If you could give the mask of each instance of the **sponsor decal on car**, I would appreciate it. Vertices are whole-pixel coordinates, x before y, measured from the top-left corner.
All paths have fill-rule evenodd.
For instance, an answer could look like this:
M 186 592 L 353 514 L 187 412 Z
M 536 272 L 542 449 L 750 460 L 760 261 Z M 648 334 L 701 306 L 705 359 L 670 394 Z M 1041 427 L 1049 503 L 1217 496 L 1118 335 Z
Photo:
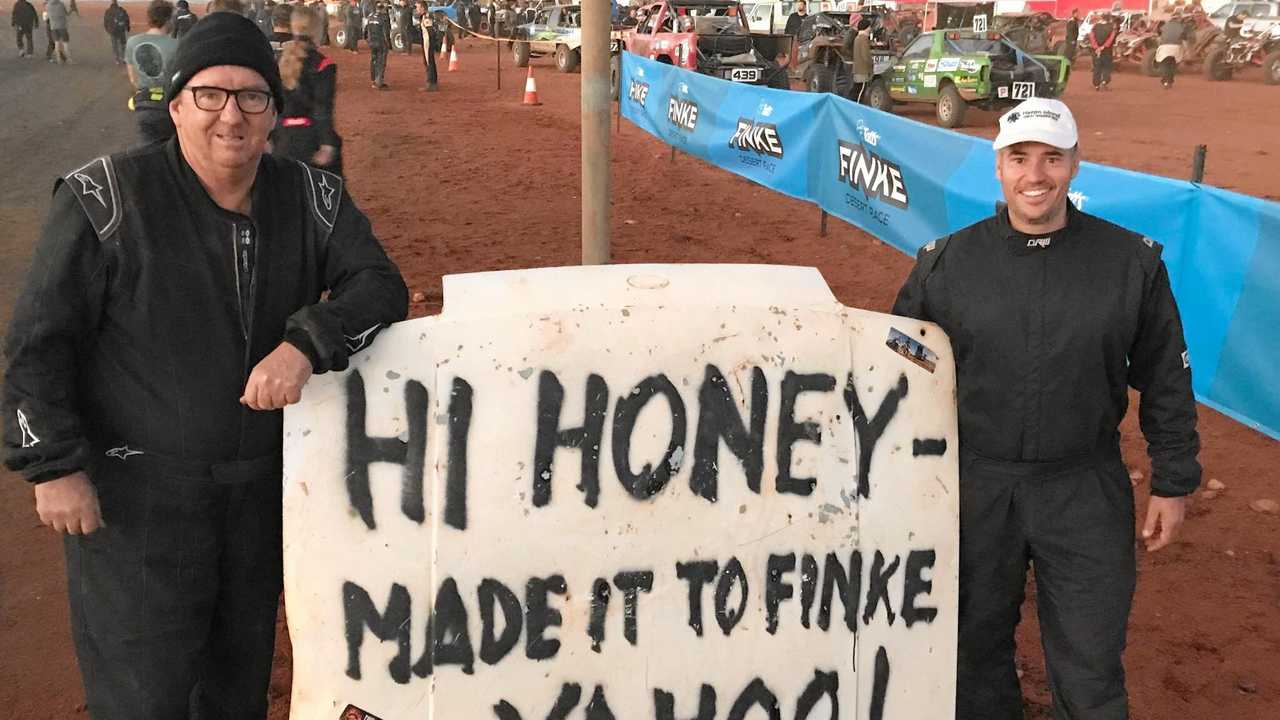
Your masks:
M 954 71 L 958 69 L 960 64 L 960 58 L 942 58 L 938 60 L 937 67 L 937 72 L 943 72 Z
M 781 159 L 784 153 L 783 144 L 776 125 L 771 123 L 764 123 L 758 122 L 753 118 L 744 118 L 740 117 L 737 122 L 736 128 L 728 143 L 730 147 L 740 150 Z
M 924 68 L 925 72 L 932 72 L 936 70 L 938 62 L 937 59 L 929 59 L 926 63 Z
M 1001 86 L 997 88 L 997 97 L 1003 99 L 1008 98 L 1009 94 L 1009 88 L 1006 86 Z
M 938 78 L 934 75 L 930 74 L 923 77 L 923 83 L 924 87 L 929 88 L 936 88 L 938 84 Z
M 962 59 L 959 64 L 959 69 L 966 72 L 977 73 L 980 69 L 980 64 L 978 61 L 971 59 Z

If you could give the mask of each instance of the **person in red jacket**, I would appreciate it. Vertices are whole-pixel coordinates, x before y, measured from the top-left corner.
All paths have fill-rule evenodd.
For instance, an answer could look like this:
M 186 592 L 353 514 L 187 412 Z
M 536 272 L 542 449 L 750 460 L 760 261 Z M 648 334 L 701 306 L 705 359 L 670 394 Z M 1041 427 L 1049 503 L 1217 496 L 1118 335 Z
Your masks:
M 1117 34 L 1117 24 L 1112 16 L 1106 14 L 1093 27 L 1089 35 L 1089 43 L 1094 56 L 1092 82 L 1095 90 L 1109 89 L 1113 65 L 1114 46 Z

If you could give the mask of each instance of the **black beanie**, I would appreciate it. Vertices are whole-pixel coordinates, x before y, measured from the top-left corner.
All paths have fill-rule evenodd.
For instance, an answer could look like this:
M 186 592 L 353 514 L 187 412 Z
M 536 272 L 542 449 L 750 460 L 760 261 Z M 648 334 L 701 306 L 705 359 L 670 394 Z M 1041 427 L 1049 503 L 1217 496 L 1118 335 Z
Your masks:
M 258 72 L 266 81 L 274 98 L 277 113 L 284 107 L 284 92 L 273 49 L 257 25 L 241 15 L 230 12 L 213 12 L 199 20 L 181 40 L 173 60 L 173 70 L 165 102 L 171 102 L 194 75 L 209 67 L 228 65 L 242 66 Z

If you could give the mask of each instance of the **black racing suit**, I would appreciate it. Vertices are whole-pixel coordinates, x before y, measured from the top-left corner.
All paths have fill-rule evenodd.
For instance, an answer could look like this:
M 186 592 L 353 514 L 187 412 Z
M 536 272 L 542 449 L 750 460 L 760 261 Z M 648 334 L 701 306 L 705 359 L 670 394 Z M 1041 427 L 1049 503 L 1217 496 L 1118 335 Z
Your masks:
M 175 13 L 171 21 L 171 36 L 180 40 L 198 22 L 198 17 L 193 13 L 188 10 L 178 9 Z
M 292 158 L 341 175 L 342 171 L 340 151 L 341 141 L 334 128 L 333 118 L 337 68 L 334 62 L 309 44 L 303 69 L 296 88 L 285 90 L 285 98 L 276 129 L 272 133 L 273 153 L 280 156 Z M 323 144 L 334 148 L 334 160 L 327 166 L 314 165 L 313 157 Z
M 390 42 L 389 30 L 390 26 L 389 17 L 385 9 L 368 15 L 365 30 L 366 40 L 371 50 L 370 69 L 371 80 L 375 87 L 385 87 L 385 72 Z
M 105 527 L 89 535 L 68 535 L 65 540 L 73 636 L 93 719 L 182 718 L 193 705 L 199 718 L 264 718 L 281 576 L 281 411 L 255 412 L 238 402 L 251 370 L 284 340 L 306 353 L 317 373 L 346 368 L 349 356 L 367 346 L 379 327 L 406 317 L 406 286 L 336 176 L 264 154 L 252 191 L 252 211 L 247 217 L 215 206 L 182 156 L 176 139 L 92 162 L 59 180 L 26 287 L 16 304 L 6 348 L 9 363 L 3 383 L 5 464 L 34 483 L 85 470 L 97 490 Z
M 358 41 L 362 34 L 363 16 L 363 12 L 358 3 L 346 5 L 344 18 L 345 28 L 345 41 L 344 48 L 351 51 L 358 51 Z
M 1127 411 L 1129 386 L 1141 392 L 1139 416 L 1153 465 L 1152 495 L 1181 497 L 1200 484 L 1195 404 L 1181 324 L 1158 243 L 1070 207 L 1066 228 L 1044 236 L 1029 236 L 1011 228 L 1006 211 L 924 247 L 893 308 L 893 313 L 938 323 L 950 338 L 956 361 L 960 450 L 960 591 L 956 718 L 989 720 L 1022 719 L 1022 703 L 1014 662 L 1014 638 L 1029 562 L 1034 562 L 1042 637 L 1057 719 L 1105 720 L 1127 717 L 1122 655 L 1135 575 L 1133 490 L 1119 452 L 1119 424 Z

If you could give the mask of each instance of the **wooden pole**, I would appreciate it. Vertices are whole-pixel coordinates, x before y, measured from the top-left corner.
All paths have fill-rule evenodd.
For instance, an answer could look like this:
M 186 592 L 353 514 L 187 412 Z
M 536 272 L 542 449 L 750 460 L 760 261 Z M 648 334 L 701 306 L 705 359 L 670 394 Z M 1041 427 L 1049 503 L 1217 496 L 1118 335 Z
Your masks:
M 611 104 L 610 83 L 610 54 L 611 4 L 610 0 L 583 0 L 581 7 L 582 26 L 581 67 L 581 225 L 582 265 L 606 264 L 610 262 L 610 236 L 609 213 L 610 187 L 610 147 L 609 124 Z

